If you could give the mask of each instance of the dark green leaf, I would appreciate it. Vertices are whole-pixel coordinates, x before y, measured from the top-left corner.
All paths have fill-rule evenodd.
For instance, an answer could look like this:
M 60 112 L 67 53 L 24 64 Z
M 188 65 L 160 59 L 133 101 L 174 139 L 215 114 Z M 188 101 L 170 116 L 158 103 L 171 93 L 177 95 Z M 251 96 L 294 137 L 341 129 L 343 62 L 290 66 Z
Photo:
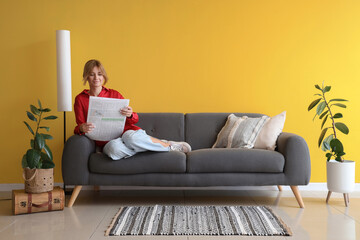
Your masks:
M 51 129 L 48 127 L 42 126 L 39 128 L 44 129 L 46 129 L 48 131 Z
M 38 103 L 40 110 L 42 110 L 42 106 L 40 100 L 38 98 Z
M 344 156 L 345 154 L 345 152 L 341 152 L 336 155 L 340 156 Z
M 50 159 L 47 154 L 46 154 L 42 152 L 41 154 L 42 166 L 43 169 L 54 168 L 55 166 L 55 165 L 51 159 L 50 161 Z
M 319 103 L 319 101 L 323 98 L 321 98 L 314 100 L 308 107 L 308 111 L 309 111 Z
M 52 116 L 49 116 L 42 119 L 49 120 L 51 120 L 59 118 L 56 116 L 50 115 Z
M 50 160 L 53 160 L 53 156 L 51 151 L 49 147 L 47 147 L 49 146 L 45 144 L 44 149 L 48 156 Z
M 337 160 L 335 161 L 342 162 L 342 160 L 340 156 L 338 156 L 334 159 Z
M 34 149 L 29 149 L 26 154 L 26 157 L 28 165 L 29 168 L 32 169 L 37 167 L 41 157 L 41 155 L 39 151 Z
M 22 159 L 22 168 L 24 168 L 28 167 L 26 154 L 25 153 Z
M 45 144 L 45 141 L 42 135 L 38 133 L 35 138 L 35 141 L 37 146 L 39 150 L 43 149 Z
M 33 136 L 34 134 L 34 133 L 31 127 L 28 123 L 24 121 L 25 124 L 31 133 Z
M 44 108 L 46 109 L 42 109 L 42 112 L 50 112 L 52 110 L 48 108 Z
M 348 134 L 349 133 L 349 129 L 348 128 L 344 123 L 338 122 L 336 124 L 335 122 L 335 127 L 340 131 L 345 134 Z
M 37 122 L 37 120 L 33 114 L 27 111 L 27 115 L 30 120 Z
M 322 95 L 320 94 L 314 94 L 314 96 L 321 96 L 322 98 Z
M 326 110 L 326 111 L 322 113 L 322 115 L 318 118 L 322 119 L 328 112 L 328 110 Z
M 315 89 L 316 88 L 322 91 L 322 90 L 319 85 L 315 85 Z
M 40 115 L 40 111 L 33 105 L 30 105 L 31 112 L 36 115 Z
M 323 140 L 328 128 L 324 128 L 322 131 L 318 141 L 318 147 L 320 147 L 322 142 L 322 140 Z
M 50 140 L 54 138 L 50 135 L 48 134 L 41 134 L 44 140 L 45 139 L 50 139 Z
M 344 116 L 340 113 L 336 113 L 333 117 L 334 119 L 337 118 L 341 118 Z
M 34 143 L 34 140 L 32 138 L 30 141 L 31 148 L 35 149 L 34 145 L 35 147 Z M 39 150 L 39 149 L 38 148 L 38 150 Z
M 330 91 L 331 87 L 332 86 L 326 86 L 323 91 L 325 93 Z
M 334 152 L 336 156 L 339 153 L 343 152 L 343 146 L 341 142 L 336 138 L 332 139 L 330 142 L 330 146 L 332 150 L 332 152 Z
M 332 104 L 332 107 L 334 105 L 339 107 L 346 108 L 346 105 L 339 103 L 334 103 L 336 104 Z
M 316 110 L 316 114 L 319 115 L 322 113 L 326 106 L 326 102 L 324 101 L 322 102 L 318 105 Z
M 347 101 L 349 100 L 341 99 L 331 99 L 329 102 L 329 103 L 335 101 Z
M 324 125 L 325 124 L 328 117 L 328 114 L 324 119 L 322 123 L 321 128 L 322 129 Z

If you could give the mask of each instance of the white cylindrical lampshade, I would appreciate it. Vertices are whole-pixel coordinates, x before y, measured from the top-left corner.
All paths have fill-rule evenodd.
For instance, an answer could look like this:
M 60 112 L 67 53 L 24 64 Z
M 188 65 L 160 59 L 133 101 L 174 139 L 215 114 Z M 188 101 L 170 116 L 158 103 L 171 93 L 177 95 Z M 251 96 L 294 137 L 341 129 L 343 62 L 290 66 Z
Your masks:
M 70 40 L 70 31 L 66 30 L 57 30 L 56 33 L 57 60 L 57 105 L 58 111 L 72 111 L 72 100 L 71 79 L 71 63 Z

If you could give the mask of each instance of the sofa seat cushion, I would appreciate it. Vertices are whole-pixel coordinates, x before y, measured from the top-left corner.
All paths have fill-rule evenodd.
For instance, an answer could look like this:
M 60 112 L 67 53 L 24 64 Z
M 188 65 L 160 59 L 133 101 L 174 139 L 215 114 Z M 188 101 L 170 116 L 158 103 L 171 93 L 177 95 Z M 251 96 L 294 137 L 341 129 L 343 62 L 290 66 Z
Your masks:
M 212 149 L 200 149 L 188 153 L 187 164 L 187 171 L 193 173 L 278 173 L 283 172 L 285 161 L 284 156 L 279 152 L 260 149 L 238 149 L 218 148 Z
M 94 153 L 90 156 L 89 163 L 89 168 L 90 172 L 94 173 L 113 174 L 131 174 L 154 173 L 184 173 L 186 170 L 186 154 L 179 152 L 152 152 L 147 152 L 139 153 L 129 158 L 117 160 L 115 161 L 111 159 L 104 154 L 100 153 Z

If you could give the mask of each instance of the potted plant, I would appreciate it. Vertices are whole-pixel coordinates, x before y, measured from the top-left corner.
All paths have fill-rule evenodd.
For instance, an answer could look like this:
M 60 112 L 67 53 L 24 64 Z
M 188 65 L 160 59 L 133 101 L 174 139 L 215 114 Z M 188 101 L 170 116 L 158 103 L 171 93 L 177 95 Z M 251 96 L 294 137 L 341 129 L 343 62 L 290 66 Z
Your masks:
M 26 111 L 28 119 L 35 123 L 35 127 L 33 131 L 33 129 L 27 121 L 23 121 L 32 135 L 32 139 L 30 141 L 30 147 L 24 155 L 22 159 L 22 166 L 24 170 L 23 175 L 25 182 L 25 192 L 30 193 L 37 193 L 51 191 L 53 190 L 53 169 L 55 165 L 53 161 L 53 156 L 51 151 L 49 147 L 46 143 L 46 140 L 54 139 L 51 135 L 39 132 L 45 130 L 48 132 L 50 128 L 41 124 L 43 120 L 53 120 L 58 117 L 52 115 L 44 117 L 44 114 L 52 111 L 48 108 L 43 108 L 41 104 L 40 100 L 38 100 L 39 107 L 35 107 L 34 105 L 30 105 L 30 111 Z
M 349 133 L 349 129 L 344 123 L 337 121 L 344 116 L 338 111 L 334 114 L 335 108 L 346 108 L 346 106 L 343 102 L 349 101 L 348 100 L 336 98 L 328 100 L 325 95 L 331 90 L 331 86 L 324 86 L 324 82 L 321 88 L 318 84 L 314 87 L 321 92 L 314 95 L 319 97 L 313 101 L 312 101 L 308 108 L 308 112 L 316 106 L 316 113 L 313 120 L 317 117 L 322 120 L 321 127 L 322 131 L 318 140 L 318 146 L 325 152 L 325 156 L 327 160 L 327 180 L 328 194 L 326 202 L 328 202 L 332 192 L 339 192 L 344 194 L 345 205 L 348 206 L 349 200 L 349 193 L 353 191 L 355 186 L 355 162 L 353 161 L 344 160 L 344 156 L 345 154 L 343 145 L 339 138 L 339 133 L 347 134 Z

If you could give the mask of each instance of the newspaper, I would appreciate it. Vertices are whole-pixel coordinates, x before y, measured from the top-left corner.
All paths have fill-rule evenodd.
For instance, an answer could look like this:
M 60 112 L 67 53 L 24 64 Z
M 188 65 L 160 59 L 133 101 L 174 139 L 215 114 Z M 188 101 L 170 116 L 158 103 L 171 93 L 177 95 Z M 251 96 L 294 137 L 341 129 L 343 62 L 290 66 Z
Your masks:
M 126 120 L 126 116 L 122 115 L 120 112 L 121 109 L 129 105 L 129 99 L 118 99 L 110 98 L 96 97 L 90 96 L 89 103 L 89 107 L 88 111 L 87 122 L 93 123 L 95 127 L 90 133 L 86 133 L 86 136 L 93 140 L 102 141 L 108 141 L 120 137 L 123 132 Z

